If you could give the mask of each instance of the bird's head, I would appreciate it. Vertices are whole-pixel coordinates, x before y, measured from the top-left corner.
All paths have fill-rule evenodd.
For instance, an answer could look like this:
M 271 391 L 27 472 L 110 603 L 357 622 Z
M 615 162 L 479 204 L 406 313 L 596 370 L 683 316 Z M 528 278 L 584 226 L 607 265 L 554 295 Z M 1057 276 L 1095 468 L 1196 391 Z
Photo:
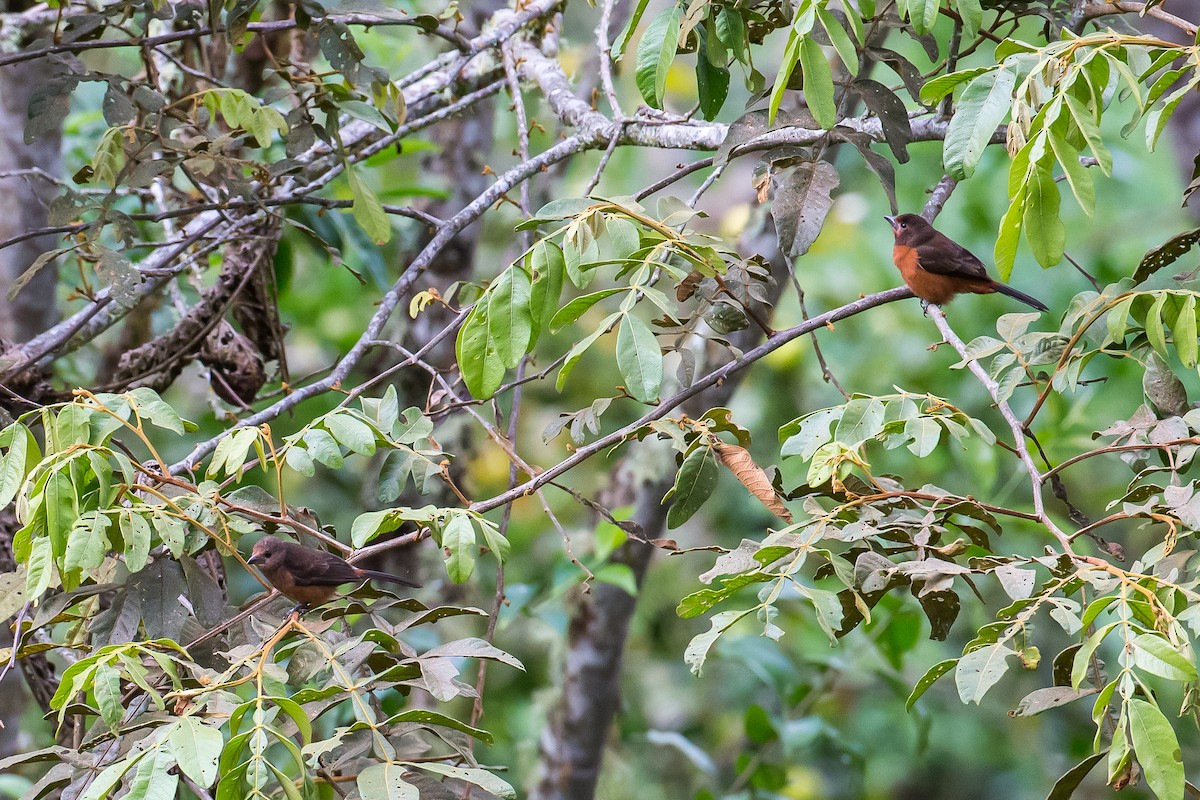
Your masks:
M 281 565 L 284 558 L 286 549 L 283 541 L 273 536 L 265 536 L 253 545 L 252 551 L 247 563 L 259 566 L 260 568 L 269 569 Z
M 896 241 L 915 238 L 920 234 L 931 228 L 930 223 L 920 216 L 913 214 L 902 214 L 897 216 L 885 216 L 884 219 L 888 221 L 892 228 Z

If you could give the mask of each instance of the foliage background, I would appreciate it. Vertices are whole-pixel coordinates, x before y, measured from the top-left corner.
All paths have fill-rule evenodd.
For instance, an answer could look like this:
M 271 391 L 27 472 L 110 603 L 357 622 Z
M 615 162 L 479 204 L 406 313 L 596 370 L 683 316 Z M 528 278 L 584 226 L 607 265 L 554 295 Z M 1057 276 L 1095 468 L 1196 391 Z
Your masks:
M 701 677 L 691 676 L 681 654 L 705 620 L 679 620 L 674 607 L 711 565 L 712 554 L 657 555 L 640 590 L 622 676 L 621 713 L 609 743 L 599 795 L 673 798 L 739 795 L 759 787 L 787 798 L 1041 798 L 1056 778 L 1089 752 L 1092 733 L 1084 703 L 1032 718 L 1008 719 L 1005 713 L 1027 692 L 1047 683 L 1048 662 L 1035 674 L 1014 670 L 978 709 L 961 706 L 950 681 L 940 682 L 907 714 L 902 700 L 929 665 L 956 655 L 992 613 L 968 602 L 948 642 L 927 641 L 928 627 L 911 597 L 887 597 L 872 622 L 831 648 L 805 605 L 788 605 L 779 621 L 788 634 L 775 643 L 746 625 L 723 638 Z M 586 587 L 537 500 L 529 498 L 513 503 L 506 594 L 495 643 L 523 661 L 527 671 L 491 670 L 482 723 L 498 740 L 478 753 L 481 763 L 508 765 L 507 779 L 517 787 L 532 787 L 547 709 L 556 702 L 570 612 Z M 418 226 L 401 219 L 391 244 L 375 249 L 344 212 L 289 211 L 340 244 L 361 283 L 292 229 L 284 234 L 275 263 L 293 376 L 319 371 L 358 338 L 365 310 L 395 277 L 396 258 Z M 1177 203 L 1186 178 L 1166 146 L 1149 155 L 1139 141 L 1122 141 L 1114 121 L 1104 129 L 1114 154 L 1113 178 L 1097 180 L 1096 214 L 1089 218 L 1070 202 L 1063 203 L 1068 252 L 1103 284 L 1128 276 L 1143 254 L 1190 224 Z M 970 415 L 1000 424 L 979 384 L 966 372 L 947 369 L 959 359 L 950 349 L 926 350 L 940 336 L 915 303 L 907 300 L 840 322 L 821 344 L 836 378 L 851 392 L 886 394 L 894 385 L 951 398 Z M 888 204 L 875 179 L 847 154 L 834 157 L 843 181 L 823 233 L 796 268 L 810 310 L 825 310 L 898 283 L 889 256 Z M 799 340 L 758 363 L 731 403 L 735 418 L 758 433 L 753 450 L 763 464 L 775 462 L 772 431 L 804 411 L 842 402 L 822 376 L 808 340 Z M 1108 363 L 1107 380 L 1066 399 L 1052 398 L 1055 429 L 1039 431 L 1046 449 L 1087 450 L 1098 418 L 1125 419 L 1142 403 L 1141 370 Z M 525 397 L 519 449 L 540 464 L 565 457 L 565 436 L 544 444 L 540 435 L 561 409 L 581 409 L 614 384 L 612 342 L 604 339 L 560 395 L 547 386 L 531 386 Z M 1028 485 L 1007 454 L 975 442 L 963 450 L 947 446 L 919 463 L 922 481 L 1020 506 Z M 938 227 L 980 255 L 990 254 L 998 220 L 1007 208 L 1008 157 L 991 147 L 973 178 L 958 187 Z M 777 522 L 727 474 L 713 500 L 674 536 L 682 547 L 716 544 L 731 548 Z M 419 140 L 371 159 L 369 178 L 384 203 L 447 195 L 449 181 L 421 169 Z M 704 227 L 734 242 L 757 206 L 746 167 L 731 168 L 703 198 Z M 347 469 L 293 487 L 324 521 L 345 532 L 364 503 L 363 477 Z M 103 128 L 100 86 L 79 89 L 64 129 L 65 176 L 89 162 Z M 682 158 L 678 152 L 621 148 L 608 166 L 598 191 L 609 196 L 633 193 Z M 611 550 L 615 530 L 560 493 L 552 501 L 579 558 L 595 570 Z M 1095 516 L 1128 483 L 1127 469 L 1113 461 L 1093 458 L 1068 474 L 1073 502 Z M 1044 272 L 1023 249 L 1012 282 L 1060 311 L 1088 282 L 1065 264 Z M 910 144 L 912 160 L 896 169 L 901 210 L 917 210 L 942 173 L 940 142 Z M 480 442 L 459 461 L 469 497 L 488 497 L 505 489 L 509 463 L 500 450 Z M 505 265 L 521 251 L 513 230 L 520 214 L 503 204 L 481 221 L 477 264 Z M 163 396 L 208 437 L 224 429 L 194 365 Z M 361 38 L 369 60 L 386 61 L 395 75 L 425 60 L 409 29 L 382 29 Z M 434 548 L 426 548 L 424 595 L 487 608 L 494 588 L 486 569 L 464 587 L 439 580 Z M 959 298 L 948 314 L 963 340 L 991 333 L 998 315 L 1013 310 L 1003 297 Z M 574 3 L 567 11 L 560 58 L 586 71 L 596 10 Z M 601 155 L 591 152 L 546 179 L 544 191 L 558 198 L 581 195 Z M 516 131 L 503 99 L 497 118 L 495 144 L 484 160 L 497 173 L 515 163 Z M 20 750 L 51 743 L 54 730 L 31 705 L 17 721 Z M 100 355 L 90 349 L 58 360 L 56 378 L 66 385 L 91 373 Z M 668 77 L 667 107 L 686 109 L 694 92 L 687 63 L 679 62 Z M 615 461 L 599 457 L 573 473 L 572 486 L 589 493 L 601 489 Z M 275 426 L 284 436 L 333 406 L 336 396 L 309 401 Z M 1011 524 L 1003 540 L 1010 552 L 1036 552 L 1045 534 Z M 1128 523 L 1106 535 L 1139 553 L 1154 537 Z M 116 52 L 91 57 L 92 68 L 132 75 L 137 62 Z M 37 774 L 25 768 L 0 779 L 0 790 L 18 798 Z M 778 329 L 800 321 L 794 294 L 786 292 L 772 323 Z M 874 461 L 877 475 L 914 467 L 900 450 Z M 629 108 L 639 102 L 630 69 L 623 69 L 619 88 Z M 233 575 L 230 596 L 238 601 L 257 589 L 245 576 Z M 1200 738 L 1187 724 L 1177 726 L 1185 754 L 1194 753 Z M 446 638 L 483 633 L 480 622 L 438 631 Z M 1108 796 L 1097 774 L 1076 796 Z M 729 123 L 741 113 L 741 98 L 732 97 L 719 119 Z M 783 464 L 786 485 L 803 480 L 804 465 Z M 531 136 L 535 153 L 554 142 L 554 131 Z M 186 456 L 189 440 L 163 452 L 168 461 Z M 995 586 L 983 588 L 990 609 L 1004 602 Z M 671 190 L 684 198 L 701 183 L 697 177 Z M 933 33 L 943 41 L 952 25 L 943 19 Z M 351 197 L 343 179 L 330 195 Z M 71 299 L 65 281 L 57 291 L 62 305 Z M 614 409 L 606 426 L 629 421 Z M 1194 397 L 1197 377 L 1181 375 Z M 1151 796 L 1140 786 L 1122 796 Z

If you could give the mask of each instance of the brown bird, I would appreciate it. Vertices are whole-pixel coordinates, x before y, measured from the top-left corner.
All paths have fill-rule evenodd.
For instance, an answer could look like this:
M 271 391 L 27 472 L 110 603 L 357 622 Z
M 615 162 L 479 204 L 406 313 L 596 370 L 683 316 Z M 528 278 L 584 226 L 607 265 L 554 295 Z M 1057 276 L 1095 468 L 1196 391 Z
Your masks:
M 372 579 L 401 584 L 414 588 L 420 588 L 420 584 L 401 577 L 382 572 L 358 568 L 332 553 L 307 547 L 271 536 L 265 536 L 254 545 L 247 563 L 257 565 L 269 582 L 283 594 L 299 603 L 295 610 L 303 610 L 325 603 L 335 595 L 339 585 L 354 582 L 361 583 Z
M 989 277 L 983 263 L 968 250 L 933 228 L 929 222 L 914 213 L 883 217 L 891 224 L 895 239 L 893 259 L 905 282 L 915 295 L 926 304 L 944 305 L 959 293 L 985 294 L 998 292 L 1016 299 L 1040 311 L 1047 311 L 1048 307 L 1037 299 Z

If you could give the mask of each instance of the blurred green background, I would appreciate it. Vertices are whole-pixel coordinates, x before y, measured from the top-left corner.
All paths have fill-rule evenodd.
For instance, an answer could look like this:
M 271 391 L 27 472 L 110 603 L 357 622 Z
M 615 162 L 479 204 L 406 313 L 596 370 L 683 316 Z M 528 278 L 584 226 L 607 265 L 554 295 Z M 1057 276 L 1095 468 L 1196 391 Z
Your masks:
M 642 590 L 625 660 L 622 706 L 601 781 L 600 797 L 649 800 L 711 797 L 1020 799 L 1045 797 L 1056 778 L 1089 753 L 1094 732 L 1087 700 L 1030 719 L 1006 715 L 1026 692 L 1048 684 L 1049 661 L 1068 641 L 1048 624 L 1030 631 L 1044 654 L 1037 671 L 1012 670 L 979 707 L 961 705 L 948 675 L 906 713 L 903 700 L 926 668 L 952 656 L 1007 602 L 997 586 L 982 586 L 987 605 L 964 593 L 964 609 L 947 643 L 929 642 L 927 624 L 912 597 L 888 596 L 870 622 L 831 648 L 806 605 L 795 600 L 778 623 L 787 634 L 775 643 L 747 622 L 722 638 L 700 678 L 690 675 L 681 655 L 690 638 L 708 627 L 707 619 L 679 620 L 674 611 L 680 598 L 700 587 L 696 576 L 712 566 L 713 554 L 663 555 L 657 555 Z M 527 673 L 491 666 L 482 723 L 498 741 L 480 752 L 481 763 L 513 767 L 507 778 L 519 788 L 534 782 L 539 734 L 556 691 L 572 602 L 585 587 L 536 498 L 515 503 L 509 536 L 514 548 L 506 574 L 508 598 L 495 643 L 523 660 Z M 340 250 L 347 268 L 335 265 L 300 232 L 288 230 L 276 260 L 293 380 L 324 369 L 358 337 L 375 296 L 398 275 L 398 255 L 416 233 L 403 219 L 390 246 L 375 248 L 345 212 L 293 212 Z M 1096 174 L 1096 216 L 1086 217 L 1068 196 L 1063 201 L 1068 253 L 1104 285 L 1130 275 L 1144 252 L 1190 225 L 1177 204 L 1183 184 L 1168 144 L 1147 155 L 1138 130 L 1129 141 L 1118 136 L 1121 113 L 1105 132 L 1115 160 L 1112 179 Z M 967 372 L 948 369 L 959 358 L 949 348 L 929 349 L 940 337 L 914 299 L 871 310 L 819 334 L 826 360 L 847 390 L 861 393 L 930 392 L 1002 429 L 983 389 Z M 834 206 L 818 243 L 794 266 L 813 315 L 896 284 L 885 194 L 859 157 L 845 148 L 832 156 L 842 178 Z M 822 378 L 809 339 L 798 340 L 755 365 L 731 404 L 736 420 L 755 434 L 753 451 L 759 464 L 779 464 L 777 428 L 799 415 L 843 400 Z M 1007 454 L 974 441 L 964 450 L 945 442 L 928 459 L 916 460 L 906 451 L 869 451 L 875 474 L 901 474 L 910 487 L 927 483 L 1018 508 L 1027 504 L 1028 482 Z M 1055 462 L 1089 447 L 1094 429 L 1131 415 L 1142 402 L 1141 372 L 1115 360 L 1095 360 L 1085 377 L 1106 377 L 1065 398 L 1052 397 L 1035 431 Z M 548 467 L 569 454 L 567 435 L 543 444 L 541 431 L 563 411 L 583 408 L 617 383 L 610 336 L 590 352 L 560 395 L 549 385 L 530 386 L 524 397 L 518 448 L 533 463 Z M 937 226 L 989 263 L 998 221 L 1007 207 L 1007 155 L 994 146 L 973 178 L 956 189 Z M 675 537 L 683 547 L 761 537 L 777 521 L 725 473 L 718 493 Z M 292 497 L 344 531 L 360 510 L 365 463 L 290 486 Z M 404 203 L 448 190 L 421 167 L 422 141 L 374 157 L 371 178 L 384 203 Z M 734 164 L 703 198 L 704 226 L 734 242 L 755 211 L 749 158 Z M 1052 306 L 1035 328 L 1050 331 L 1074 295 L 1091 287 L 1067 262 L 1044 272 L 1023 249 L 1011 282 Z M 1088 460 L 1064 474 L 1073 503 L 1097 519 L 1133 476 L 1114 456 Z M 612 158 L 596 193 L 612 196 L 632 193 L 696 155 L 623 148 Z M 595 570 L 616 534 L 553 488 L 547 493 L 580 558 Z M 911 161 L 896 168 L 901 211 L 918 211 L 942 174 L 940 142 L 910 144 Z M 488 280 L 519 252 L 516 209 L 504 203 L 486 216 L 476 276 Z M 963 340 L 993 332 L 999 315 L 1024 310 L 1012 300 L 995 295 L 956 299 L 947 316 Z M 489 608 L 492 590 L 491 562 L 484 561 L 472 584 L 451 588 L 428 541 L 425 597 Z M 67 174 L 87 162 L 102 125 L 99 93 L 83 87 L 69 123 Z M 503 490 L 509 469 L 505 455 L 482 439 L 465 466 L 467 496 L 481 499 Z M 402 29 L 380 29 L 360 39 L 371 58 L 397 75 L 425 59 Z M 190 374 L 165 397 L 208 436 L 221 429 L 198 374 Z M 596 10 L 572 3 L 562 47 L 566 63 L 586 70 Z M 601 156 L 590 152 L 543 179 L 549 197 L 581 194 Z M 617 455 L 596 458 L 570 475 L 571 484 L 591 496 L 606 484 Z M 515 127 L 501 96 L 492 168 L 514 163 Z M 668 105 L 683 111 L 694 98 L 689 57 L 680 57 L 668 86 Z M 1010 521 L 1001 544 L 1010 552 L 1039 553 L 1044 535 Z M 272 425 L 283 436 L 337 401 L 331 394 Z M 1135 554 L 1152 540 L 1129 525 L 1105 532 Z M 800 320 L 795 293 L 787 290 L 772 323 L 780 329 Z M 1195 779 L 1196 730 L 1185 722 L 1178 725 L 1191 778 Z M 482 624 L 450 621 L 437 627 L 446 638 L 483 633 Z M 1102 764 L 1075 797 L 1107 797 Z M 569 330 L 541 345 L 547 363 L 572 339 Z M 708 173 L 703 170 L 668 191 L 686 199 Z M 628 109 L 639 102 L 626 63 L 620 81 Z M 803 481 L 805 464 L 780 464 L 788 487 Z M 616 405 L 603 421 L 608 431 L 632 417 Z M 744 95 L 729 100 L 721 119 L 731 122 L 741 111 Z M 180 439 L 164 448 L 166 458 L 185 455 L 190 443 Z M 33 737 L 47 744 L 49 732 L 40 721 L 28 720 Z M 232 587 L 236 601 L 256 590 L 248 579 Z M 555 141 L 554 130 L 532 137 L 535 151 Z M 934 65 L 915 47 L 907 54 L 926 70 Z M 95 61 L 122 69 L 120 57 L 106 54 Z M 1014 400 L 1018 412 L 1029 408 L 1027 391 Z M 548 122 L 551 113 L 534 105 L 529 113 Z M 1121 796 L 1148 796 L 1141 786 Z

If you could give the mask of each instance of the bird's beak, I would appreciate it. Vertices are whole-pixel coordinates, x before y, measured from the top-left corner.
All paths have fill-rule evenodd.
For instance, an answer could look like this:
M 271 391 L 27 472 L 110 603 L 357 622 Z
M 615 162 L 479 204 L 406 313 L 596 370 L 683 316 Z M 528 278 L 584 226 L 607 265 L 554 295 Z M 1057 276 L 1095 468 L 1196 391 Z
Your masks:
M 259 563 L 263 560 L 260 555 L 256 553 L 252 553 L 250 557 L 247 560 L 247 564 L 254 564 Z
M 896 217 L 892 216 L 885 216 L 883 217 L 894 229 L 896 225 Z

